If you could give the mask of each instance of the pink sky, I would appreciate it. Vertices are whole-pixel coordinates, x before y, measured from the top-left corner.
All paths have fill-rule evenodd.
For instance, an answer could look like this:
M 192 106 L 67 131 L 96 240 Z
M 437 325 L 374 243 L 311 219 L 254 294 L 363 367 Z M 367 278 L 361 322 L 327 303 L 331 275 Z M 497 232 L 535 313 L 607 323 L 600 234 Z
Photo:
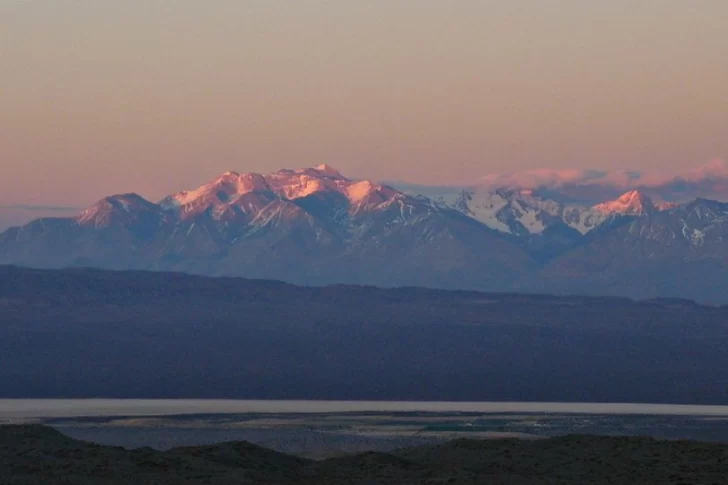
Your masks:
M 106 194 L 134 191 L 152 199 L 200 184 L 227 170 L 262 172 L 328 163 L 350 176 L 434 184 L 466 183 L 490 173 L 545 169 L 636 170 L 679 173 L 717 158 L 728 159 L 728 45 L 725 27 L 728 5 L 725 0 L 685 0 L 588 2 L 579 0 L 509 1 L 376 0 L 364 2 L 237 0 L 0 1 L 0 204 L 87 206 Z

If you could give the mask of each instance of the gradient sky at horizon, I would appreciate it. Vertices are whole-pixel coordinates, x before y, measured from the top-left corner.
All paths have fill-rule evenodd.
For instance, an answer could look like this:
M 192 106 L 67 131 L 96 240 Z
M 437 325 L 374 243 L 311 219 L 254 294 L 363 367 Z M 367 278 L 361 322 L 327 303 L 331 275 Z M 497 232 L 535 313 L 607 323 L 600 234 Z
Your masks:
M 728 8 L 726 0 L 611 0 L 607 2 L 568 0 L 496 1 L 372 0 L 365 2 L 246 0 L 0 0 L 0 207 L 14 204 L 84 206 L 107 194 L 134 191 L 152 199 L 202 183 L 227 170 L 263 172 L 328 163 L 353 177 L 435 184 L 460 184 L 489 173 L 540 168 L 589 168 L 678 172 L 728 155 Z

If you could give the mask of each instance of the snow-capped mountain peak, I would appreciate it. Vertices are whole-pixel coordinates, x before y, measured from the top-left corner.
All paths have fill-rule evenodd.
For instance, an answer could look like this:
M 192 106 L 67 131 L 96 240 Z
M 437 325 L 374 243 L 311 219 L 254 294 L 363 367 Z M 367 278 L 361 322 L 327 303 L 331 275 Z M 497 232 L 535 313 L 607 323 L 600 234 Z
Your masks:
M 380 204 L 396 196 L 399 192 L 391 188 L 368 181 L 351 180 L 345 177 L 336 169 L 325 164 L 310 168 L 296 169 L 285 169 L 266 174 L 227 172 L 201 187 L 171 195 L 162 200 L 160 204 L 164 210 L 178 212 L 183 219 L 189 219 L 209 210 L 215 218 L 230 214 L 230 210 L 244 204 L 244 213 L 249 213 L 251 201 L 249 194 L 259 194 L 255 198 L 257 204 L 269 203 L 276 199 L 287 201 L 294 201 L 317 194 L 337 194 L 346 198 L 351 206 Z
M 106 197 L 84 211 L 74 219 L 80 225 L 90 225 L 98 227 L 102 227 L 110 225 L 118 221 L 130 222 L 141 215 L 146 214 L 155 214 L 160 211 L 158 206 L 148 201 L 139 195 L 134 193 L 119 194 Z
M 728 275 L 728 203 L 700 199 L 677 206 L 656 206 L 644 192 L 630 191 L 618 197 L 593 192 L 587 200 L 556 190 L 473 187 L 464 188 L 438 187 L 440 198 L 410 195 L 374 181 L 348 179 L 330 165 L 260 174 L 229 171 L 196 188 L 174 194 L 155 204 L 133 193 L 105 197 L 75 218 L 45 218 L 0 233 L 0 264 L 39 266 L 97 266 L 118 269 L 153 269 L 281 279 L 308 285 L 349 282 L 387 286 L 416 284 L 501 291 L 515 289 L 587 292 L 637 286 L 636 298 L 654 290 L 652 274 L 658 270 L 667 283 L 665 289 L 679 288 L 698 296 L 708 291 L 723 303 Z M 635 281 L 644 269 L 647 279 Z M 666 200 L 657 192 L 655 200 Z M 617 199 L 594 206 L 598 201 Z
M 325 175 L 337 178 L 344 178 L 342 174 L 338 170 L 327 164 L 320 164 L 312 169 L 320 172 Z
M 356 182 L 348 186 L 346 195 L 351 204 L 358 205 L 356 204 L 379 203 L 395 197 L 398 193 L 396 190 L 386 186 L 375 184 L 367 180 Z
M 637 190 L 633 190 L 627 192 L 614 201 L 610 201 L 595 205 L 594 209 L 601 212 L 608 213 L 615 213 L 625 215 L 640 216 L 652 213 L 656 211 L 657 207 L 649 197 Z
M 608 219 L 608 215 L 586 207 L 565 205 L 552 200 L 539 197 L 533 191 L 525 189 L 501 189 L 491 190 L 480 187 L 476 187 L 462 192 L 460 197 L 448 204 L 452 207 L 477 220 L 489 227 L 503 233 L 518 235 L 537 235 L 556 225 L 568 226 L 583 235 L 600 225 Z

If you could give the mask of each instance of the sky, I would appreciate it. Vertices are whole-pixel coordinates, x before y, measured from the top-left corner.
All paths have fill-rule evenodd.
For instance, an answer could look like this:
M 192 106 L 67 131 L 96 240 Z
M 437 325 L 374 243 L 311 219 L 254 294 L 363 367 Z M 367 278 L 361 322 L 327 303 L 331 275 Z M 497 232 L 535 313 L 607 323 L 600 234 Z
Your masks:
M 365 2 L 310 0 L 0 0 L 0 213 L 21 219 L 37 212 L 61 213 L 87 206 L 105 195 L 134 191 L 154 201 L 171 192 L 198 186 L 226 170 L 263 172 L 328 163 L 351 177 L 405 181 L 417 184 L 463 184 L 490 173 L 546 169 L 636 170 L 674 174 L 728 156 L 728 0 L 530 0 L 370 0 Z

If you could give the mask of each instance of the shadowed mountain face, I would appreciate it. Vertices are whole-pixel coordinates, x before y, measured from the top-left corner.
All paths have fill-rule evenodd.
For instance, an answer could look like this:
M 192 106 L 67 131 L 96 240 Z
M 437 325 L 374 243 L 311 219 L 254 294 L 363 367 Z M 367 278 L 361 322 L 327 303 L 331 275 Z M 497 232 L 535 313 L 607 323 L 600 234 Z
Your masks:
M 297 284 L 318 285 L 341 283 L 385 286 L 416 285 L 436 288 L 493 291 L 535 291 L 618 295 L 633 297 L 688 297 L 706 303 L 728 303 L 728 295 L 718 290 L 728 284 L 728 246 L 724 237 L 728 229 L 728 204 L 701 199 L 680 206 L 657 204 L 635 189 L 615 200 L 587 207 L 551 200 L 536 192 L 520 190 L 465 191 L 453 200 L 437 200 L 403 193 L 385 185 L 347 179 L 331 167 L 324 165 L 314 168 L 281 171 L 265 175 L 229 172 L 196 189 L 171 195 L 156 204 L 132 193 L 107 197 L 74 218 L 41 219 L 0 234 L 0 263 L 45 268 L 83 267 L 177 271 L 214 276 L 240 276 L 283 280 Z
M 0 397 L 103 397 L 367 399 L 400 400 L 650 402 L 728 404 L 728 355 L 723 344 L 728 338 L 728 308 L 705 307 L 685 300 L 656 300 L 639 302 L 618 298 L 561 297 L 445 291 L 411 288 L 389 289 L 348 286 L 305 288 L 278 282 L 194 276 L 156 272 L 114 272 L 94 270 L 38 270 L 0 267 Z
M 676 295 L 700 301 L 725 302 L 727 298 L 725 290 L 726 274 L 728 270 L 728 204 L 699 199 L 683 206 L 637 218 L 596 238 L 589 244 L 563 255 L 547 264 L 533 281 L 523 283 L 523 287 L 533 290 L 563 291 L 572 288 L 575 280 L 583 283 L 583 293 L 613 295 L 629 294 L 640 299 L 657 295 Z
M 416 283 L 438 287 L 494 286 L 514 280 L 532 263 L 525 252 L 493 230 L 452 209 L 442 207 L 425 198 L 408 196 L 383 185 L 346 179 L 327 165 L 298 171 L 286 170 L 267 175 L 228 173 L 196 190 L 178 193 L 155 205 L 134 194 L 107 197 L 74 219 L 42 219 L 0 235 L 0 262 L 38 267 L 94 266 L 103 268 L 172 270 L 211 275 L 232 275 L 280 279 L 301 284 L 323 284 L 337 282 L 395 285 Z
M 392 453 L 371 452 L 317 461 L 311 461 L 279 453 L 244 442 L 231 442 L 208 446 L 179 448 L 163 452 L 150 449 L 125 450 L 121 448 L 102 446 L 71 439 L 50 428 L 39 426 L 2 426 L 0 430 L 0 482 L 28 484 L 154 484 L 179 483 L 239 484 L 392 484 L 451 483 L 536 484 L 540 483 L 593 484 L 609 483 L 644 484 L 723 483 L 728 471 L 728 449 L 725 445 L 682 441 L 669 442 L 645 438 L 626 438 L 583 436 L 576 435 L 537 441 L 499 440 L 458 440 L 443 444 L 398 450 Z

